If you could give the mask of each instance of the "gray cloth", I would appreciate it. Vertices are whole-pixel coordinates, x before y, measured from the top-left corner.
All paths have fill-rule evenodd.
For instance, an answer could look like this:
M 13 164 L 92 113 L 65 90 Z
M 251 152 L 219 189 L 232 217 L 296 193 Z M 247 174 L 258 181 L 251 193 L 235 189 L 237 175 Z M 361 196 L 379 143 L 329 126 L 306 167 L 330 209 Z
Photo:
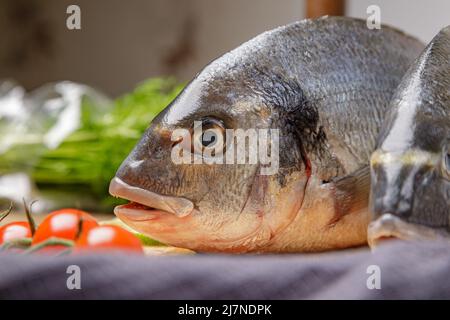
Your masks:
M 408 243 L 393 241 L 383 245 L 373 253 L 364 248 L 319 254 L 251 255 L 209 255 L 149 257 L 120 254 L 53 257 L 37 256 L 21 256 L 9 254 L 0 255 L 0 298 L 5 299 L 39 298 L 44 299 L 199 299 L 372 299 L 395 298 L 450 298 L 450 244 L 445 242 Z M 69 290 L 65 284 L 69 276 L 66 272 L 68 265 L 79 265 L 81 272 L 81 290 Z M 380 267 L 381 289 L 367 289 L 367 280 L 370 275 L 366 271 L 372 264 Z

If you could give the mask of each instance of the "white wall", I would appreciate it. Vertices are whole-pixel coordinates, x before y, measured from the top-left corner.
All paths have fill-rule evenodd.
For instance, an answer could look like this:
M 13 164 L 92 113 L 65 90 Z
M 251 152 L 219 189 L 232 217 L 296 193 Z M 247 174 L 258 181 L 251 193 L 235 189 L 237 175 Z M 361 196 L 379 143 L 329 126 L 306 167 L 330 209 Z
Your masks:
M 130 90 L 139 82 L 148 77 L 171 74 L 182 80 L 188 80 L 211 60 L 263 31 L 303 18 L 305 13 L 304 0 L 128 0 L 0 0 L 0 79 L 7 77 L 15 79 L 29 89 L 47 82 L 66 79 L 85 83 L 96 87 L 114 96 Z M 402 29 L 427 42 L 442 26 L 450 24 L 450 0 L 347 0 L 347 15 L 365 18 L 367 5 L 378 4 L 381 8 L 382 21 Z M 65 25 L 66 9 L 69 4 L 79 4 L 82 12 L 82 31 L 68 31 Z
M 366 10 L 368 6 L 374 4 L 379 6 L 381 10 L 381 18 L 382 22 L 396 27 L 401 29 L 425 42 L 429 41 L 444 27 L 450 25 L 450 0 L 347 0 L 347 15 L 350 16 L 363 18 L 367 17 Z

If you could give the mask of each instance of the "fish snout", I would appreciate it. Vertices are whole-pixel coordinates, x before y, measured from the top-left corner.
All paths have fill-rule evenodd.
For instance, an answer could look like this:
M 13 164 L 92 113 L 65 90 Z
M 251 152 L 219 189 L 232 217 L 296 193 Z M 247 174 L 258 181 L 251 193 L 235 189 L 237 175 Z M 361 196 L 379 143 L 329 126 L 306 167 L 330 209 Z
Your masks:
M 414 189 L 413 181 L 415 177 L 408 177 L 407 169 L 400 166 L 396 168 L 383 166 L 372 167 L 370 200 L 370 204 L 372 216 L 372 220 L 375 220 L 386 214 L 390 214 L 405 220 L 411 215 L 413 203 Z
M 435 181 L 434 174 L 435 162 L 432 154 L 423 151 L 411 150 L 399 153 L 375 151 L 371 159 L 371 179 L 370 208 L 372 216 L 368 231 L 368 242 L 372 248 L 383 239 L 390 238 L 396 238 L 404 240 L 429 239 L 440 237 L 447 217 L 435 212 L 431 213 L 421 204 L 426 198 L 430 198 Z
M 398 232 L 398 227 L 402 220 L 398 218 L 394 215 L 390 213 L 386 213 L 381 215 L 370 223 L 368 229 L 368 242 L 369 246 L 373 249 L 383 240 L 390 239 L 394 239 L 398 237 L 397 230 Z
M 439 190 L 441 189 L 435 174 L 437 159 L 433 153 L 415 149 L 411 149 L 403 152 L 387 152 L 375 151 L 371 159 L 371 177 L 370 208 L 372 215 L 372 221 L 369 225 L 368 232 L 368 243 L 372 247 L 376 246 L 382 239 L 393 238 L 405 240 L 418 240 L 448 237 L 448 214 L 441 204 L 443 198 Z
M 151 190 L 158 193 L 163 193 L 165 190 L 154 188 L 162 183 L 161 177 L 168 176 L 168 171 L 172 168 L 171 153 L 171 146 L 173 143 L 170 136 L 170 131 L 159 125 L 157 119 L 162 115 L 158 115 L 130 153 L 122 163 L 118 169 L 115 176 L 130 185 Z
M 384 186 L 379 186 L 379 193 L 373 192 L 372 199 L 372 220 L 376 220 L 386 214 L 394 215 L 402 219 L 407 220 L 411 216 L 412 212 L 412 194 L 405 195 L 401 195 L 400 192 L 391 190 L 391 193 L 386 192 L 387 188 Z
M 439 230 L 427 227 L 422 225 L 410 223 L 390 213 L 386 213 L 370 223 L 368 229 L 368 244 L 373 249 L 377 247 L 383 240 L 390 239 L 409 240 L 407 241 L 418 240 L 433 240 L 441 238 L 447 238 L 449 237 Z
M 371 189 L 370 200 L 371 204 L 372 220 L 375 220 L 388 213 L 406 221 L 411 219 L 415 207 L 415 203 L 418 199 L 417 195 L 423 191 L 424 187 L 430 183 L 435 165 L 433 155 L 427 152 L 415 150 L 410 150 L 406 152 L 385 152 L 377 151 L 372 155 L 371 162 Z
M 112 179 L 109 187 L 109 191 L 112 196 L 119 197 L 131 201 L 131 204 L 115 207 L 115 213 L 120 217 L 124 217 L 128 219 L 136 221 L 149 219 L 157 213 L 170 213 L 181 218 L 190 214 L 194 209 L 194 205 L 190 200 L 180 197 L 167 196 L 159 194 L 134 186 L 132 186 L 123 181 L 118 176 Z
M 442 186 L 434 176 L 432 170 L 426 167 L 399 166 L 395 171 L 390 167 L 391 172 L 385 168 L 375 168 L 372 173 L 372 185 L 370 197 L 370 206 L 372 217 L 368 229 L 368 243 L 371 248 L 377 246 L 382 240 L 394 238 L 404 240 L 426 240 L 444 238 L 449 238 L 449 211 L 447 202 L 442 194 Z

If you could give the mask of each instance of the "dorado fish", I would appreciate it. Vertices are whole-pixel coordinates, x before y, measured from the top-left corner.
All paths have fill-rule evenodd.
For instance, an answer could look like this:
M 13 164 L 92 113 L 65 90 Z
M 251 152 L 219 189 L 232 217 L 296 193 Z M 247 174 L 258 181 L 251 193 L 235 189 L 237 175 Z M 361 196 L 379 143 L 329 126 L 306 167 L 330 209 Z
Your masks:
M 324 17 L 316 20 L 304 20 L 263 33 L 210 63 L 193 79 L 173 102 L 155 118 L 137 145 L 120 167 L 110 186 L 110 193 L 114 196 L 130 200 L 129 204 L 115 208 L 115 214 L 129 226 L 167 244 L 208 252 L 284 252 L 317 251 L 362 245 L 367 242 L 369 179 L 369 159 L 392 94 L 410 65 L 425 47 L 419 41 L 385 25 L 379 30 L 369 30 L 364 20 L 339 17 Z M 255 161 L 239 162 L 237 151 L 231 147 L 227 137 L 229 130 L 262 131 L 271 129 L 278 138 L 263 146 L 271 152 L 279 151 L 274 172 L 266 172 L 268 162 L 263 163 L 261 156 Z M 234 162 L 208 163 L 204 152 L 220 141 L 221 152 Z M 193 159 L 194 163 L 178 162 L 173 159 L 174 148 Z M 176 130 L 190 132 L 191 136 L 173 136 Z M 250 145 L 241 159 L 248 160 L 251 149 Z M 207 132 L 216 132 L 210 137 Z
M 373 220 L 369 227 L 369 244 L 376 245 L 380 239 L 393 237 L 403 239 L 432 239 L 450 236 L 450 31 L 450 26 L 442 30 L 429 44 L 407 72 L 393 97 L 386 121 L 381 130 L 377 148 L 371 159 L 372 186 L 371 191 L 371 207 L 373 214 Z

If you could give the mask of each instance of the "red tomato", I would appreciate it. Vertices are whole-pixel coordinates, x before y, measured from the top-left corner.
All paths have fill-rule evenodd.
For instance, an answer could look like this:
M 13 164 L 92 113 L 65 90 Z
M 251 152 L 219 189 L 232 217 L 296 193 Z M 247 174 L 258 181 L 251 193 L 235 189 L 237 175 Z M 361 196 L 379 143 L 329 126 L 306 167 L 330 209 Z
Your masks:
M 27 222 L 21 221 L 23 222 L 12 222 L 0 227 L 0 245 L 7 241 L 23 238 L 31 238 L 31 231 L 29 223 Z
M 120 227 L 106 225 L 94 228 L 82 233 L 76 244 L 76 248 L 79 250 L 89 249 L 102 250 L 127 250 L 142 253 L 143 251 L 141 241 L 132 233 Z
M 82 230 L 85 232 L 93 228 L 98 226 L 98 224 L 94 218 L 86 212 L 74 209 L 62 209 L 51 213 L 46 217 L 38 227 L 35 233 L 32 241 L 32 245 L 35 245 L 44 241 L 52 237 L 60 238 L 74 241 L 78 233 L 80 217 L 83 219 Z M 58 248 L 63 246 L 57 246 Z

